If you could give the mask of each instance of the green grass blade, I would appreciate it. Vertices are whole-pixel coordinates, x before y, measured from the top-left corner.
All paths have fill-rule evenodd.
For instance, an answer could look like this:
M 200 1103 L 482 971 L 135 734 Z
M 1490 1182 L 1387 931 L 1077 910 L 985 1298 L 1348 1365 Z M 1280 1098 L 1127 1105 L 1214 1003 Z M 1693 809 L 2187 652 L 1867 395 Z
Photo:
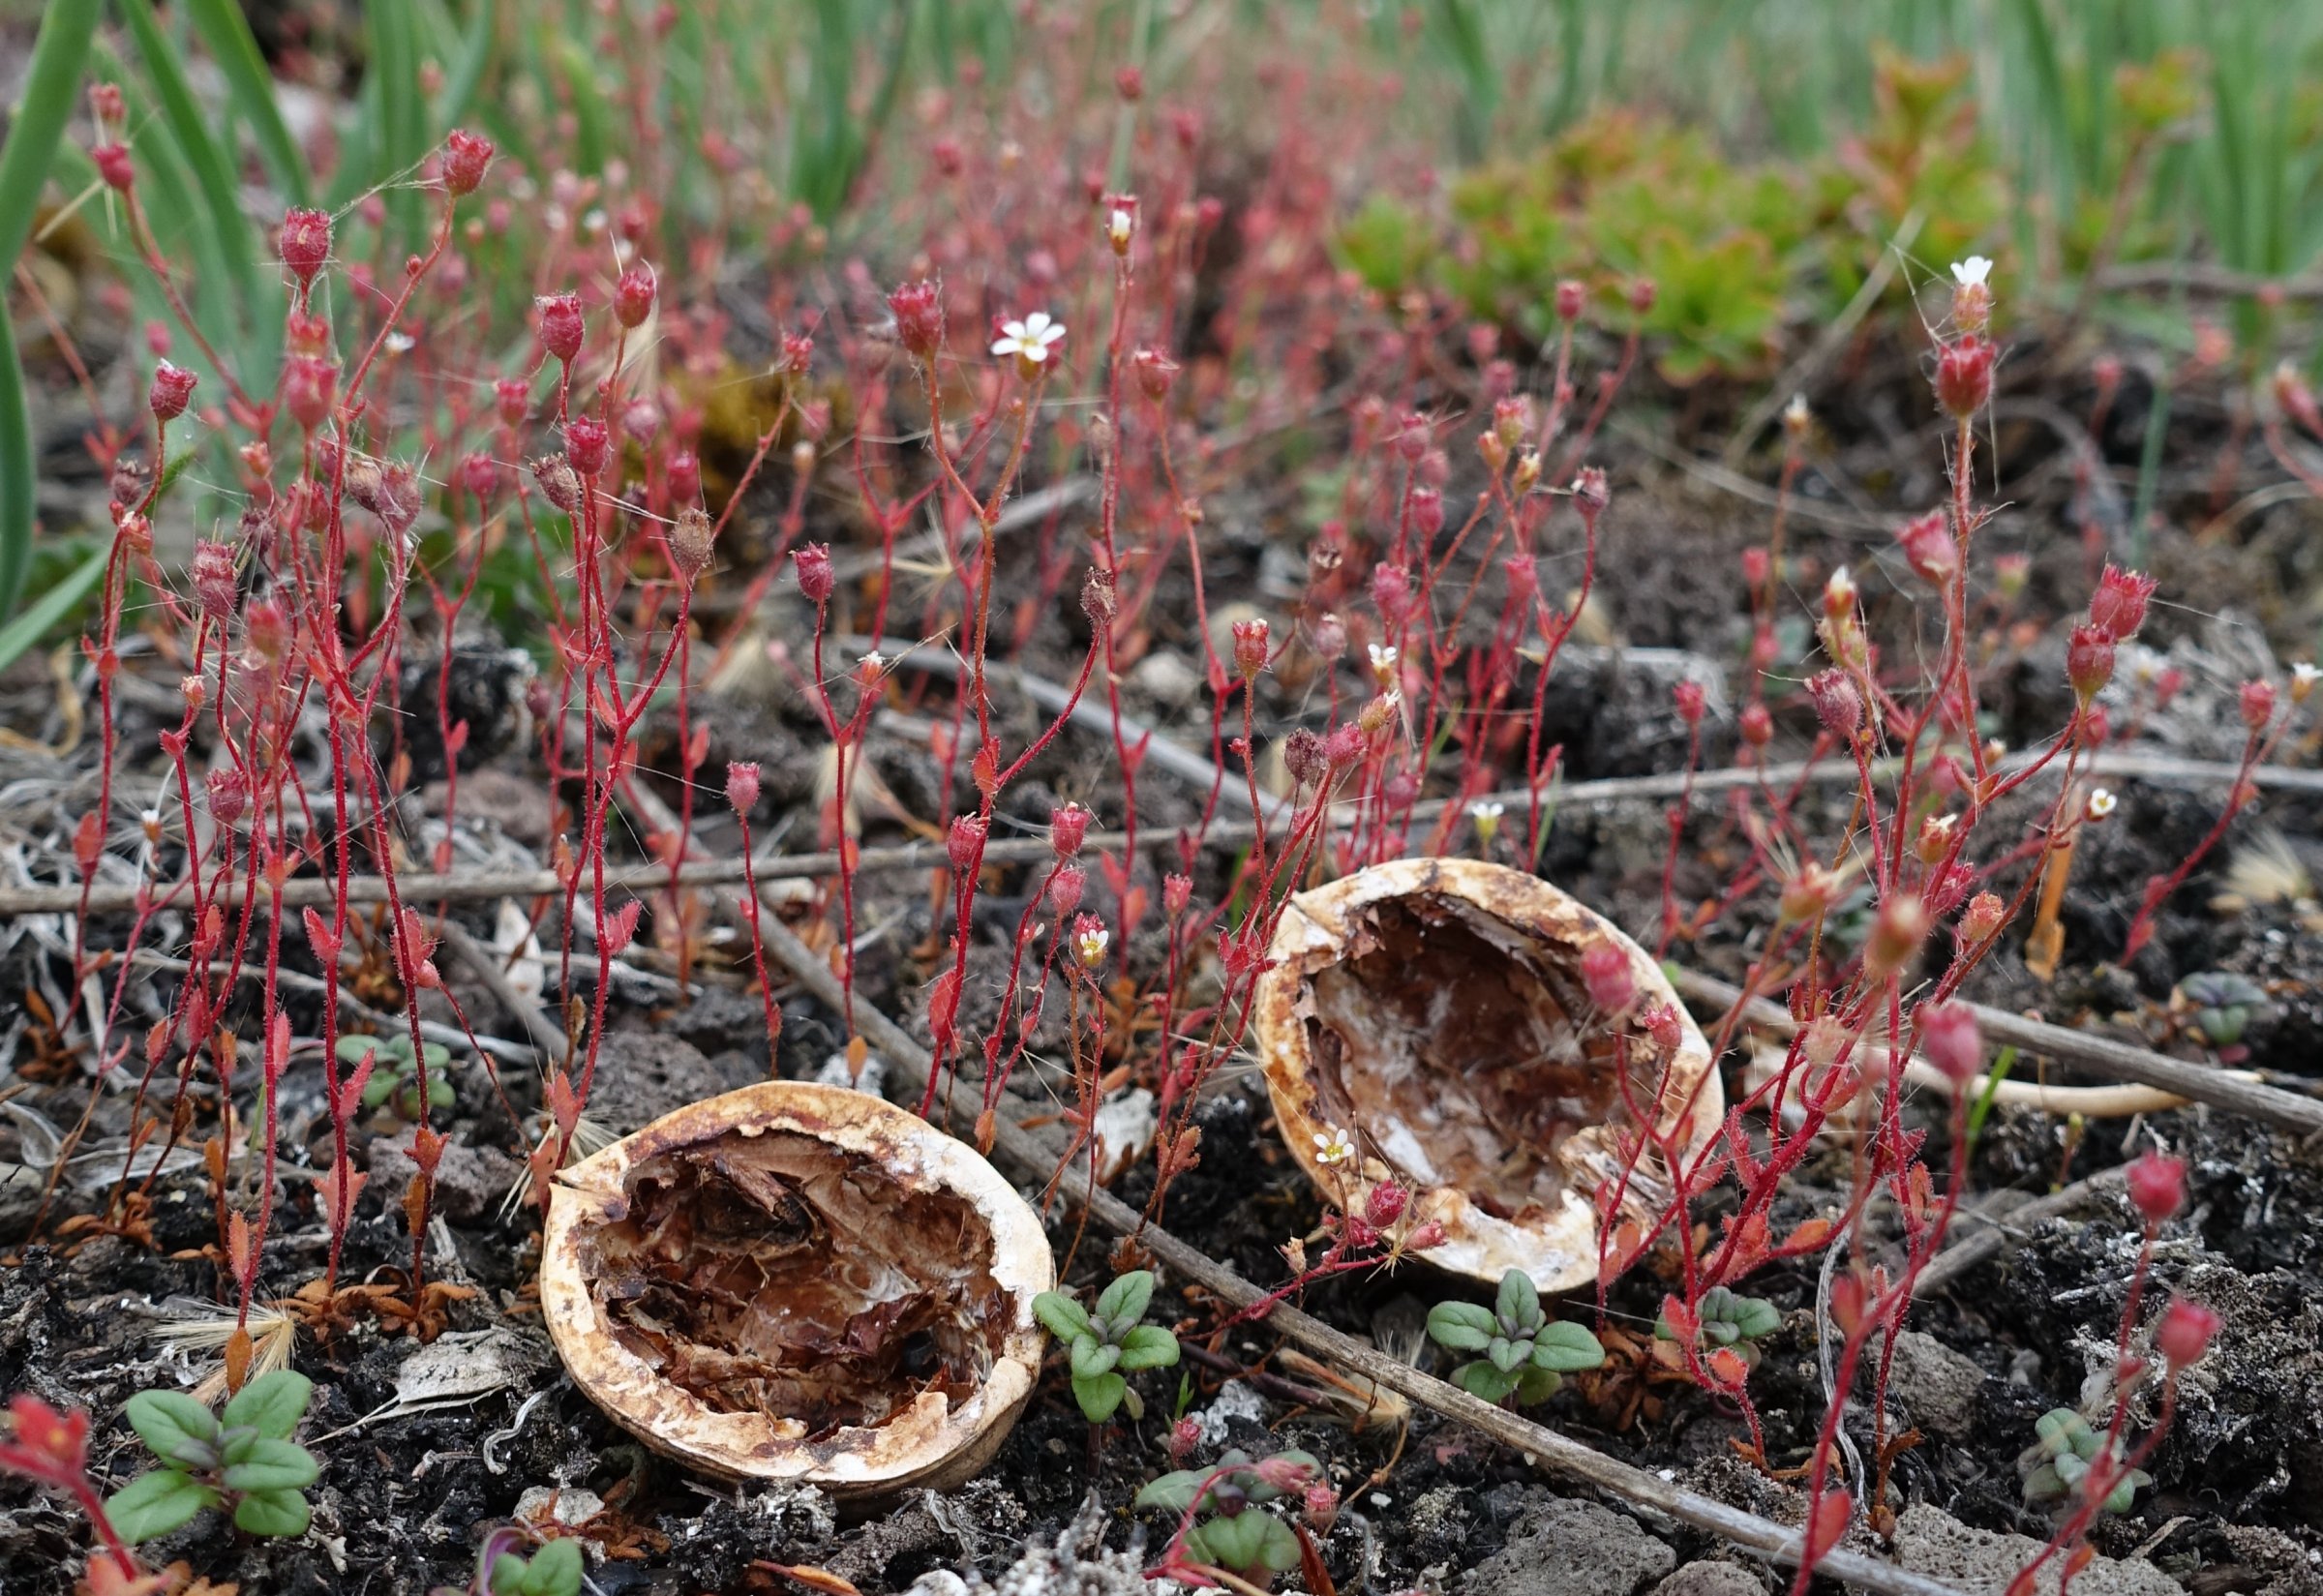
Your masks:
M 78 89 L 100 9 L 99 0 L 53 0 L 43 19 L 25 77 L 25 89 L 0 151 L 0 263 L 11 271 L 26 242 L 52 161 Z M 0 315 L 0 617 L 12 612 L 29 561 L 36 511 L 35 456 L 21 365 L 6 316 Z
M 0 671 L 5 669 L 39 641 L 52 626 L 65 617 L 104 574 L 111 552 L 109 546 L 102 543 L 80 564 L 0 629 Z M 0 328 L 0 339 L 6 336 L 4 328 Z
M 456 126 L 467 116 L 492 61 L 498 32 L 496 0 L 477 0 L 466 38 L 461 41 L 437 106 L 435 127 L 447 130 Z
M 419 248 L 425 225 L 413 169 L 428 150 L 426 101 L 421 91 L 417 19 L 408 0 L 374 0 L 364 8 L 373 73 L 378 92 L 370 105 L 377 114 L 372 181 L 388 185 L 384 196 L 397 235 L 407 248 Z
M 308 166 L 279 109 L 272 79 L 239 5 L 233 0 L 188 0 L 188 15 L 229 83 L 238 112 L 248 119 L 262 161 L 291 205 L 311 204 Z

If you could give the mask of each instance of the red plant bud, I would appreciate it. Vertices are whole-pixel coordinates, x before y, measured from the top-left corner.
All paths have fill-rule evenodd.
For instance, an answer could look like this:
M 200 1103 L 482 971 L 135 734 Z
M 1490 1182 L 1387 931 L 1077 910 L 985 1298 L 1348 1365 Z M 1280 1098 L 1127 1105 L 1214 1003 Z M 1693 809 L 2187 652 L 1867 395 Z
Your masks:
M 1411 601 L 1411 582 L 1409 570 L 1402 566 L 1383 563 L 1373 567 L 1370 581 L 1371 594 L 1381 617 L 1392 626 L 1403 619 Z
M 238 598 L 234 549 L 222 542 L 203 540 L 196 543 L 192 564 L 192 582 L 198 609 L 209 619 L 223 621 L 232 617 Z
M 1683 1026 L 1677 1011 L 1670 1002 L 1657 1000 L 1645 1008 L 1639 1016 L 1640 1022 L 1654 1045 L 1665 1053 L 1674 1051 L 1683 1039 Z
M 1308 728 L 1296 728 L 1285 737 L 1282 743 L 1284 766 L 1295 783 L 1301 786 L 1318 785 L 1328 777 L 1330 768 L 1322 747 L 1322 738 Z
M 1876 979 L 1896 973 L 1916 956 L 1928 931 L 1930 918 L 1925 903 L 1917 895 L 1902 894 L 1891 897 L 1881 905 L 1862 955 L 1866 972 Z
M 250 604 L 243 614 L 245 637 L 252 651 L 269 664 L 280 664 L 287 657 L 290 633 L 289 617 L 278 601 L 264 600 Z
M 2184 1203 L 2186 1167 L 2184 1159 L 2150 1150 L 2126 1166 L 2126 1181 L 2130 1201 L 2150 1225 L 2159 1225 L 2177 1213 Z
M 2125 572 L 2109 563 L 2105 566 L 2098 587 L 2090 603 L 2089 623 L 2119 643 L 2134 636 L 2143 624 L 2149 601 L 2157 587 L 2157 581 L 2140 573 Z
M 831 563 L 828 544 L 801 544 L 793 557 L 800 592 L 819 607 L 829 600 L 835 588 L 835 576 Z
M 1609 940 L 1591 944 L 1581 959 L 1582 979 L 1590 1002 L 1599 1009 L 1609 1013 L 1624 1012 L 1636 999 L 1636 978 L 1626 951 Z
M 1949 582 L 1958 569 L 1959 552 L 1945 511 L 1936 510 L 1907 522 L 1898 533 L 1898 540 L 1907 560 L 1916 575 L 1933 585 L 1942 586 Z
M 247 809 L 250 794 L 249 781 L 240 770 L 229 767 L 211 771 L 206 778 L 206 788 L 211 813 L 219 824 L 229 828 L 235 825 Z
M 1365 1197 L 1363 1220 L 1375 1230 L 1386 1231 L 1392 1228 L 1407 1210 L 1410 1194 L 1409 1189 L 1396 1180 L 1390 1179 L 1376 1184 Z
M 1247 681 L 1252 680 L 1266 669 L 1269 657 L 1269 622 L 1263 618 L 1235 621 L 1232 625 L 1232 652 L 1237 673 Z
M 110 82 L 100 82 L 90 86 L 89 97 L 92 113 L 100 122 L 119 122 L 124 116 L 124 97 L 118 85 Z
M 1181 368 L 1163 352 L 1150 347 L 1139 347 L 1132 358 L 1132 369 L 1141 390 L 1149 400 L 1158 402 L 1165 398 Z
M 9 1450 L 28 1465 L 21 1470 L 59 1488 L 72 1486 L 85 1479 L 85 1444 L 90 1421 L 79 1411 L 59 1412 L 29 1393 L 18 1393 L 9 1400 L 14 1434 Z
M 1142 99 L 1145 87 L 1143 70 L 1135 65 L 1126 65 L 1116 70 L 1114 80 L 1117 94 L 1125 102 L 1134 103 Z
M 1414 491 L 1410 497 L 1410 514 L 1413 530 L 1425 542 L 1431 543 L 1440 533 L 1445 522 L 1445 512 L 1441 494 L 1433 488 L 1421 488 Z
M 2221 1320 L 2216 1312 L 2202 1305 L 2182 1297 L 2173 1297 L 2156 1329 L 2154 1340 L 2157 1349 L 2172 1369 L 2182 1369 L 2201 1360 L 2220 1328 Z
M 2263 733 L 2272 719 L 2277 702 L 2277 691 L 2273 683 L 2262 678 L 2254 678 L 2242 683 L 2239 694 L 2240 716 L 2248 729 L 2253 736 Z
M 1744 549 L 1741 557 L 1741 568 L 1746 586 L 1754 590 L 1765 587 L 1771 575 L 1771 555 L 1767 547 L 1755 545 Z
M 670 456 L 667 467 L 667 484 L 670 497 L 680 503 L 698 501 L 701 492 L 701 468 L 698 456 L 691 449 L 679 449 Z
M 547 353 L 568 367 L 581 351 L 585 334 L 585 320 L 580 299 L 576 293 L 537 296 L 534 303 L 538 318 L 538 339 Z
M 441 163 L 442 178 L 446 189 L 453 196 L 464 196 L 473 193 L 481 184 L 495 153 L 495 146 L 488 137 L 462 130 L 453 130 L 447 135 Z
M 1554 313 L 1562 322 L 1573 323 L 1582 316 L 1585 303 L 1585 289 L 1580 282 L 1568 279 L 1557 282 L 1554 287 Z
M 1055 868 L 1048 879 L 1045 895 L 1049 910 L 1061 922 L 1077 909 L 1085 889 L 1086 873 L 1079 864 L 1064 863 Z
M 1954 1084 L 1965 1082 L 1981 1071 L 1984 1061 L 1979 1028 L 1973 1010 L 1967 1004 L 1949 1002 L 1925 1005 L 1919 1011 L 1920 1053 Z
M 148 407 L 159 421 L 166 422 L 180 416 L 188 407 L 196 382 L 196 374 L 164 360 L 159 363 L 149 386 Z
M 1610 502 L 1610 488 L 1604 470 L 1595 467 L 1584 467 L 1577 473 L 1570 490 L 1585 522 L 1602 512 Z
M 332 243 L 331 220 L 323 211 L 293 207 L 286 213 L 279 241 L 280 257 L 304 288 L 310 286 L 329 258 Z
M 1991 400 L 1997 347 L 1990 342 L 1972 333 L 1944 347 L 1939 354 L 1934 388 L 1941 407 L 1955 418 L 1964 420 L 1980 412 Z
M 667 535 L 669 555 L 672 564 L 680 576 L 690 583 L 709 567 L 712 556 L 715 528 L 707 512 L 697 505 L 688 505 L 679 513 Z
M 1092 817 L 1091 811 L 1076 803 L 1069 803 L 1052 808 L 1050 819 L 1050 837 L 1053 851 L 1059 858 L 1069 858 L 1078 855 L 1082 849 Z
M 1699 728 L 1705 710 L 1705 696 L 1701 683 L 1689 679 L 1677 682 L 1673 689 L 1673 697 L 1679 717 L 1689 729 Z
M 888 304 L 895 318 L 897 339 L 910 353 L 921 360 L 932 360 L 944 341 L 945 317 L 940 286 L 936 282 L 923 280 L 900 286 L 888 297 Z
M 634 329 L 642 325 L 652 313 L 657 289 L 655 270 L 648 263 L 640 259 L 627 267 L 618 280 L 614 295 L 615 316 L 624 328 Z
M 1861 727 L 1863 716 L 1862 699 L 1853 680 L 1843 672 L 1834 669 L 1825 671 L 1809 679 L 1807 687 L 1821 724 L 1833 736 L 1852 739 Z
M 2069 636 L 2067 656 L 2067 675 L 2080 704 L 2086 708 L 2110 679 L 2115 666 L 2115 643 L 2111 635 L 2096 626 L 2081 626 L 2073 629 Z
M 1163 883 L 1163 904 L 1165 915 L 1173 921 L 1184 915 L 1191 904 L 1192 879 L 1182 874 L 1172 873 L 1165 876 Z
M 1770 712 L 1764 704 L 1755 703 L 1745 707 L 1738 716 L 1738 729 L 1742 739 L 1752 747 L 1764 748 L 1771 741 L 1773 730 Z
M 304 432 L 314 432 L 328 420 L 336 401 L 337 366 L 322 356 L 311 354 L 293 354 L 286 360 L 283 382 L 284 407 Z
M 126 146 L 116 142 L 107 142 L 94 147 L 90 153 L 104 183 L 117 192 L 126 193 L 133 187 L 135 176 L 131 153 Z
M 502 426 L 512 429 L 522 426 L 528 415 L 529 405 L 529 383 L 522 377 L 506 376 L 496 379 L 494 384 L 496 416 Z
M 1643 316 L 1651 311 L 1658 297 L 1657 286 L 1653 279 L 1642 277 L 1633 281 L 1629 288 L 1627 297 L 1630 308 L 1637 315 Z
M 555 454 L 532 461 L 529 467 L 544 495 L 555 508 L 569 515 L 577 511 L 581 498 L 581 489 L 578 477 L 563 454 Z
M 610 446 L 608 430 L 604 423 L 591 416 L 575 416 L 566 422 L 563 430 L 566 459 L 573 468 L 584 477 L 592 477 L 602 473 L 608 462 Z
M 947 838 L 947 855 L 953 868 L 964 871 L 976 869 L 981 859 L 986 832 L 986 823 L 977 815 L 963 814 L 956 817 L 951 824 Z
M 761 782 L 761 767 L 753 762 L 729 762 L 725 791 L 729 802 L 739 816 L 746 818 L 758 801 Z

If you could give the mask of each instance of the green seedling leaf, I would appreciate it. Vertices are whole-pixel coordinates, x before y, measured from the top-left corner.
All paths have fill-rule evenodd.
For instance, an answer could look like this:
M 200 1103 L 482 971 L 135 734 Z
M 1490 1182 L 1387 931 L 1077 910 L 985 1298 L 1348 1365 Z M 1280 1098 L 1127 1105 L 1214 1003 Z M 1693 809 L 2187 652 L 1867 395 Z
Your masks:
M 1548 1371 L 1568 1372 L 1601 1367 L 1605 1361 L 1605 1352 L 1597 1338 L 1584 1326 L 1566 1321 L 1553 1321 L 1544 1327 L 1534 1341 L 1531 1362 L 1534 1368 Z
M 141 1475 L 106 1500 L 106 1516 L 125 1542 L 133 1544 L 150 1540 L 179 1528 L 204 1509 L 218 1505 L 218 1493 L 186 1474 L 163 1467 Z
M 1538 1291 L 1530 1278 L 1523 1270 L 1511 1269 L 1502 1277 L 1496 1297 L 1495 1314 L 1504 1326 L 1519 1327 L 1538 1321 L 1540 1314 Z
M 1462 1351 L 1482 1351 L 1489 1345 L 1496 1331 L 1496 1322 L 1493 1313 L 1482 1306 L 1463 1302 L 1446 1302 L 1437 1305 L 1428 1313 L 1427 1328 L 1430 1338 L 1446 1348 Z
M 1096 1306 L 1096 1313 L 1113 1326 L 1134 1324 L 1144 1318 L 1157 1281 L 1152 1272 L 1139 1270 L 1125 1274 L 1114 1280 L 1100 1297 Z
M 1531 1357 L 1532 1345 L 1529 1340 L 1512 1340 L 1505 1337 L 1494 1337 L 1487 1347 L 1487 1356 L 1493 1367 L 1504 1373 L 1509 1373 Z
M 1069 1342 L 1092 1332 L 1088 1314 L 1079 1305 L 1060 1292 L 1046 1290 L 1036 1297 L 1033 1305 L 1036 1317 L 1055 1339 Z
M 1071 1384 L 1076 1400 L 1088 1422 L 1096 1424 L 1107 1422 L 1121 1405 L 1128 1391 L 1126 1380 L 1117 1372 L 1106 1372 L 1090 1379 L 1074 1377 Z
M 1075 1338 L 1071 1350 L 1071 1367 L 1074 1381 L 1094 1380 L 1108 1373 L 1122 1359 L 1122 1347 L 1099 1340 L 1093 1334 Z
M 169 1391 L 146 1391 L 130 1398 L 124 1410 L 133 1429 L 161 1460 L 198 1468 L 209 1466 L 217 1460 L 219 1422 L 202 1403 L 181 1393 Z
M 109 548 L 101 546 L 0 630 L 0 670 L 5 668 L 38 643 L 54 626 L 60 622 L 104 575 L 110 554 Z M 9 376 L 0 361 L 0 388 L 4 388 Z M 6 332 L 0 329 L 0 344 L 6 344 Z
M 305 1449 L 289 1441 L 256 1435 L 241 1458 L 231 1458 L 220 1481 L 227 1490 L 246 1492 L 298 1491 L 314 1484 L 320 1475 L 317 1462 Z
M 1170 1331 L 1155 1326 L 1137 1325 L 1131 1328 L 1121 1341 L 1119 1367 L 1126 1371 L 1172 1366 L 1180 1360 L 1179 1342 Z
M 558 1539 L 547 1542 L 528 1562 L 524 1570 L 521 1588 L 525 1596 L 578 1596 L 583 1575 L 583 1561 L 578 1540 Z
M 1133 1500 L 1135 1506 L 1161 1508 L 1175 1513 L 1182 1513 L 1192 1506 L 1195 1493 L 1206 1471 L 1179 1470 L 1160 1476 L 1140 1490 Z
M 1504 1400 L 1516 1384 L 1515 1378 L 1496 1368 L 1490 1362 L 1479 1360 L 1463 1365 L 1454 1371 L 1453 1382 L 1484 1401 L 1496 1403 Z
M 233 1518 L 236 1527 L 247 1533 L 275 1538 L 290 1538 L 304 1534 L 311 1518 L 311 1508 L 295 1491 L 258 1491 L 244 1495 L 236 1507 Z
M 226 1428 L 247 1427 L 274 1439 L 288 1439 L 304 1416 L 312 1397 L 313 1383 L 308 1377 L 292 1370 L 279 1370 L 256 1378 L 228 1402 L 220 1417 Z
M 1529 1366 L 1520 1372 L 1516 1392 L 1516 1399 L 1521 1405 L 1531 1405 L 1547 1400 L 1561 1388 L 1562 1378 L 1553 1370 L 1536 1366 Z

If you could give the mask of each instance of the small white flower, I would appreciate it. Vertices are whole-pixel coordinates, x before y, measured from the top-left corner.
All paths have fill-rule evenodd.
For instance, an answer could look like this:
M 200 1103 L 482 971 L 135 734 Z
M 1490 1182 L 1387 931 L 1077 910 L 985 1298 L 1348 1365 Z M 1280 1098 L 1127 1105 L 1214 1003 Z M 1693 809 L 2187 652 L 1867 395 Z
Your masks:
M 384 344 L 387 352 L 399 355 L 409 351 L 414 346 L 414 340 L 411 335 L 399 331 L 389 333 Z
M 1347 1161 L 1355 1156 L 1356 1150 L 1346 1132 L 1337 1126 L 1329 1126 L 1323 1130 L 1314 1132 L 1312 1138 L 1315 1148 L 1315 1159 L 1318 1163 L 1328 1165 Z
M 1109 934 L 1103 927 L 1086 927 L 1077 932 L 1074 938 L 1074 954 L 1084 968 L 1095 969 L 1103 962 L 1109 943 Z
M 886 661 L 883 655 L 877 650 L 871 650 L 862 655 L 860 662 L 861 669 L 867 674 L 875 674 L 884 669 Z
M 1028 377 L 1039 375 L 1047 362 L 1050 348 L 1066 337 L 1066 328 L 1043 311 L 1035 311 L 1022 318 L 1003 321 L 1001 329 L 1003 336 L 992 343 L 991 351 L 994 356 L 1014 356 L 1020 369 Z
M 1116 253 L 1126 252 L 1134 230 L 1134 216 L 1126 207 L 1116 206 L 1110 210 L 1106 226 L 1107 239 Z
M 1950 269 L 1957 285 L 1961 286 L 1982 286 L 1986 285 L 1993 263 L 1989 258 L 1979 256 L 1972 256 L 1964 261 L 1954 262 Z
M 1504 814 L 1504 806 L 1501 802 L 1478 799 L 1468 804 L 1466 812 L 1471 821 L 1480 843 L 1488 849 L 1496 836 Z
M 1477 800 L 1467 805 L 1467 812 L 1472 819 L 1481 822 L 1497 822 L 1504 814 L 1504 805 L 1500 802 L 1494 801 Z
M 1394 679 L 1400 657 L 1400 651 L 1395 646 L 1369 645 L 1369 657 L 1373 674 L 1381 686 L 1385 687 Z
M 1811 422 L 1811 413 L 1803 393 L 1795 393 L 1785 409 L 1783 418 L 1787 428 L 1795 433 L 1805 431 Z
M 2092 821 L 2102 820 L 2117 808 L 2117 798 L 2108 789 L 2099 788 L 2092 791 L 2088 798 L 2086 808 L 2087 818 Z
M 2318 668 L 2314 663 L 2302 661 L 2292 665 L 2290 673 L 2290 694 L 2294 704 L 2303 704 L 2311 695 L 2318 677 Z

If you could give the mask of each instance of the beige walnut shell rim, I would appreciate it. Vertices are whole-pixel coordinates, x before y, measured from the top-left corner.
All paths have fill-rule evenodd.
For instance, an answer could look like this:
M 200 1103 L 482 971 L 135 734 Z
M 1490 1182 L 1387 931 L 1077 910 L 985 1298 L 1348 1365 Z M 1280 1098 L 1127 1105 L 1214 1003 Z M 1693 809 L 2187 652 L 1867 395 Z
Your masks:
M 1273 963 L 1256 986 L 1254 1030 L 1272 1105 L 1285 1145 L 1320 1192 L 1349 1212 L 1360 1212 L 1372 1189 L 1397 1173 L 1373 1151 L 1377 1138 L 1359 1135 L 1357 1158 L 1325 1164 L 1318 1140 L 1331 1129 L 1324 1114 L 1301 1000 L 1312 974 L 1348 955 L 1362 910 L 1384 901 L 1430 893 L 1454 898 L 1553 945 L 1578 949 L 1602 939 L 1626 952 L 1641 1002 L 1666 1001 L 1680 1019 L 1681 1037 L 1670 1060 L 1661 1099 L 1665 1131 L 1674 1130 L 1690 1107 L 1689 1158 L 1706 1148 L 1724 1118 L 1724 1093 L 1705 1039 L 1652 957 L 1606 918 L 1550 883 L 1507 866 L 1462 858 L 1406 858 L 1371 867 L 1291 898 L 1268 950 Z M 1542 1291 L 1567 1291 L 1592 1282 L 1598 1274 L 1597 1218 L 1585 1194 L 1567 1189 L 1558 1202 L 1512 1220 L 1493 1216 L 1454 1186 L 1435 1186 L 1413 1191 L 1411 1213 L 1443 1223 L 1446 1242 L 1417 1256 L 1449 1273 L 1494 1283 L 1511 1268 L 1524 1270 Z
M 656 1451 L 718 1477 L 811 1483 L 841 1498 L 880 1498 L 911 1487 L 950 1490 L 979 1473 L 998 1453 L 1034 1390 L 1043 1346 L 1032 1301 L 1054 1284 L 1053 1257 L 1039 1218 L 1006 1179 L 973 1149 L 910 1112 L 863 1092 L 799 1082 L 766 1082 L 684 1106 L 558 1174 L 552 1190 L 543 1245 L 540 1296 L 551 1336 L 577 1386 L 607 1414 Z M 616 1337 L 584 1271 L 584 1234 L 618 1214 L 628 1170 L 658 1156 L 733 1133 L 755 1134 L 794 1131 L 868 1160 L 905 1190 L 945 1190 L 968 1201 L 991 1230 L 992 1255 L 983 1262 L 1008 1298 L 1011 1315 L 989 1370 L 975 1395 L 956 1405 L 929 1391 L 881 1427 L 849 1427 L 817 1443 L 785 1438 L 761 1415 L 718 1410 L 655 1370 Z

